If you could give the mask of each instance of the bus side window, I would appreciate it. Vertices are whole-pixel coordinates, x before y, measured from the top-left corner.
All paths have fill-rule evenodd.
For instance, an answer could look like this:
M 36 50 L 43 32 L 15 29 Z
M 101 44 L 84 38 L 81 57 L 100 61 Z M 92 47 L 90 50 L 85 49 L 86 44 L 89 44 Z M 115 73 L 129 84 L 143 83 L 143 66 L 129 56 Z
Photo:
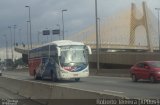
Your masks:
M 49 60 L 52 65 L 55 64 L 55 60 L 54 57 L 50 57 L 50 59 Z
M 45 64 L 45 58 L 42 58 L 42 64 Z

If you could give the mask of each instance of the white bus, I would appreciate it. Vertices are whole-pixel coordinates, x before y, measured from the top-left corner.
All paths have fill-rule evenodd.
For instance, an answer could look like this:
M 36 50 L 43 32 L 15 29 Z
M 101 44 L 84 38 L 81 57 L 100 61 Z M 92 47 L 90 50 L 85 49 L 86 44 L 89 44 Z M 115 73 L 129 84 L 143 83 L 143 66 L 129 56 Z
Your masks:
M 62 40 L 58 41 L 54 41 L 50 43 L 44 45 L 33 49 L 30 51 L 29 52 L 29 71 L 30 75 L 35 77 L 35 79 L 51 78 L 54 82 L 55 81 L 63 79 L 75 79 L 75 81 L 79 81 L 80 79 L 80 78 L 89 76 L 89 70 L 88 55 L 92 53 L 90 47 L 85 45 L 84 43 L 79 42 L 75 42 L 67 40 Z

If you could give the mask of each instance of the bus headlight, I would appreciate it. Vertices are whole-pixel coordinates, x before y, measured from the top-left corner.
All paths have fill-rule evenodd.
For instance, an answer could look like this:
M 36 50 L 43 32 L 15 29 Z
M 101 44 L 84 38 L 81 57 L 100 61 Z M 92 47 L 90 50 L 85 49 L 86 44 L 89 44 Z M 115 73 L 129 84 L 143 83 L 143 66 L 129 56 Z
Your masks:
M 82 72 L 89 72 L 89 69 L 87 69 Z
M 59 71 L 62 73 L 69 73 L 67 71 L 61 70 Z

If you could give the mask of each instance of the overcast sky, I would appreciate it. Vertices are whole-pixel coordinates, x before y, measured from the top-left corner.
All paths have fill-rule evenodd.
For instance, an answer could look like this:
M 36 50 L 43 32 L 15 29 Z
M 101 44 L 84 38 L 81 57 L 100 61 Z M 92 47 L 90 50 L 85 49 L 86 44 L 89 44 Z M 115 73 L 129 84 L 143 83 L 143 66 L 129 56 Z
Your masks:
M 9 26 L 17 25 L 16 32 L 16 42 L 20 40 L 21 39 L 25 44 L 27 41 L 27 32 L 26 34 L 28 15 L 28 8 L 24 7 L 28 4 L 31 8 L 32 31 L 32 38 L 33 42 L 37 42 L 37 40 L 38 32 L 42 32 L 42 30 L 46 29 L 50 29 L 50 30 L 59 28 L 55 25 L 59 24 L 62 30 L 62 11 L 63 9 L 67 9 L 67 10 L 64 14 L 65 34 L 68 35 L 78 32 L 94 24 L 95 22 L 95 0 L 0 0 L 0 32 L 1 38 L 0 42 L 1 46 L 5 46 L 4 41 L 4 37 L 1 37 L 6 34 L 10 45 L 11 38 L 10 40 L 10 36 L 11 37 L 8 27 Z M 143 1 L 141 0 L 97 0 L 98 2 L 98 17 L 100 17 L 102 21 L 103 22 L 107 17 L 112 16 L 118 12 L 128 8 L 130 10 L 131 2 L 135 2 L 138 6 Z M 160 7 L 160 0 L 142 0 L 147 2 L 147 4 L 152 11 L 156 14 L 156 12 L 154 8 L 159 7 Z M 47 40 L 46 36 L 39 35 L 42 37 L 40 37 L 41 42 Z M 52 38 L 57 39 L 58 37 L 56 36 L 52 37 Z M 13 33 L 13 27 L 12 29 L 12 35 Z M 47 38 L 51 39 L 51 37 Z M 21 31 L 18 30 L 21 29 Z

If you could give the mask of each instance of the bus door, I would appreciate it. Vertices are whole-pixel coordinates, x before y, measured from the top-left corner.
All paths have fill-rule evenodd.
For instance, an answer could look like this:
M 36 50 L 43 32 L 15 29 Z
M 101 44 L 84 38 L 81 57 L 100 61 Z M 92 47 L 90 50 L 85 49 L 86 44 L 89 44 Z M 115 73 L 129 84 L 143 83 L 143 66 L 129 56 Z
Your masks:
M 46 67 L 47 58 L 43 57 L 41 59 L 41 63 L 40 67 L 41 65 L 40 69 L 41 67 L 40 71 L 41 77 L 44 73 L 46 68 L 45 65 Z

